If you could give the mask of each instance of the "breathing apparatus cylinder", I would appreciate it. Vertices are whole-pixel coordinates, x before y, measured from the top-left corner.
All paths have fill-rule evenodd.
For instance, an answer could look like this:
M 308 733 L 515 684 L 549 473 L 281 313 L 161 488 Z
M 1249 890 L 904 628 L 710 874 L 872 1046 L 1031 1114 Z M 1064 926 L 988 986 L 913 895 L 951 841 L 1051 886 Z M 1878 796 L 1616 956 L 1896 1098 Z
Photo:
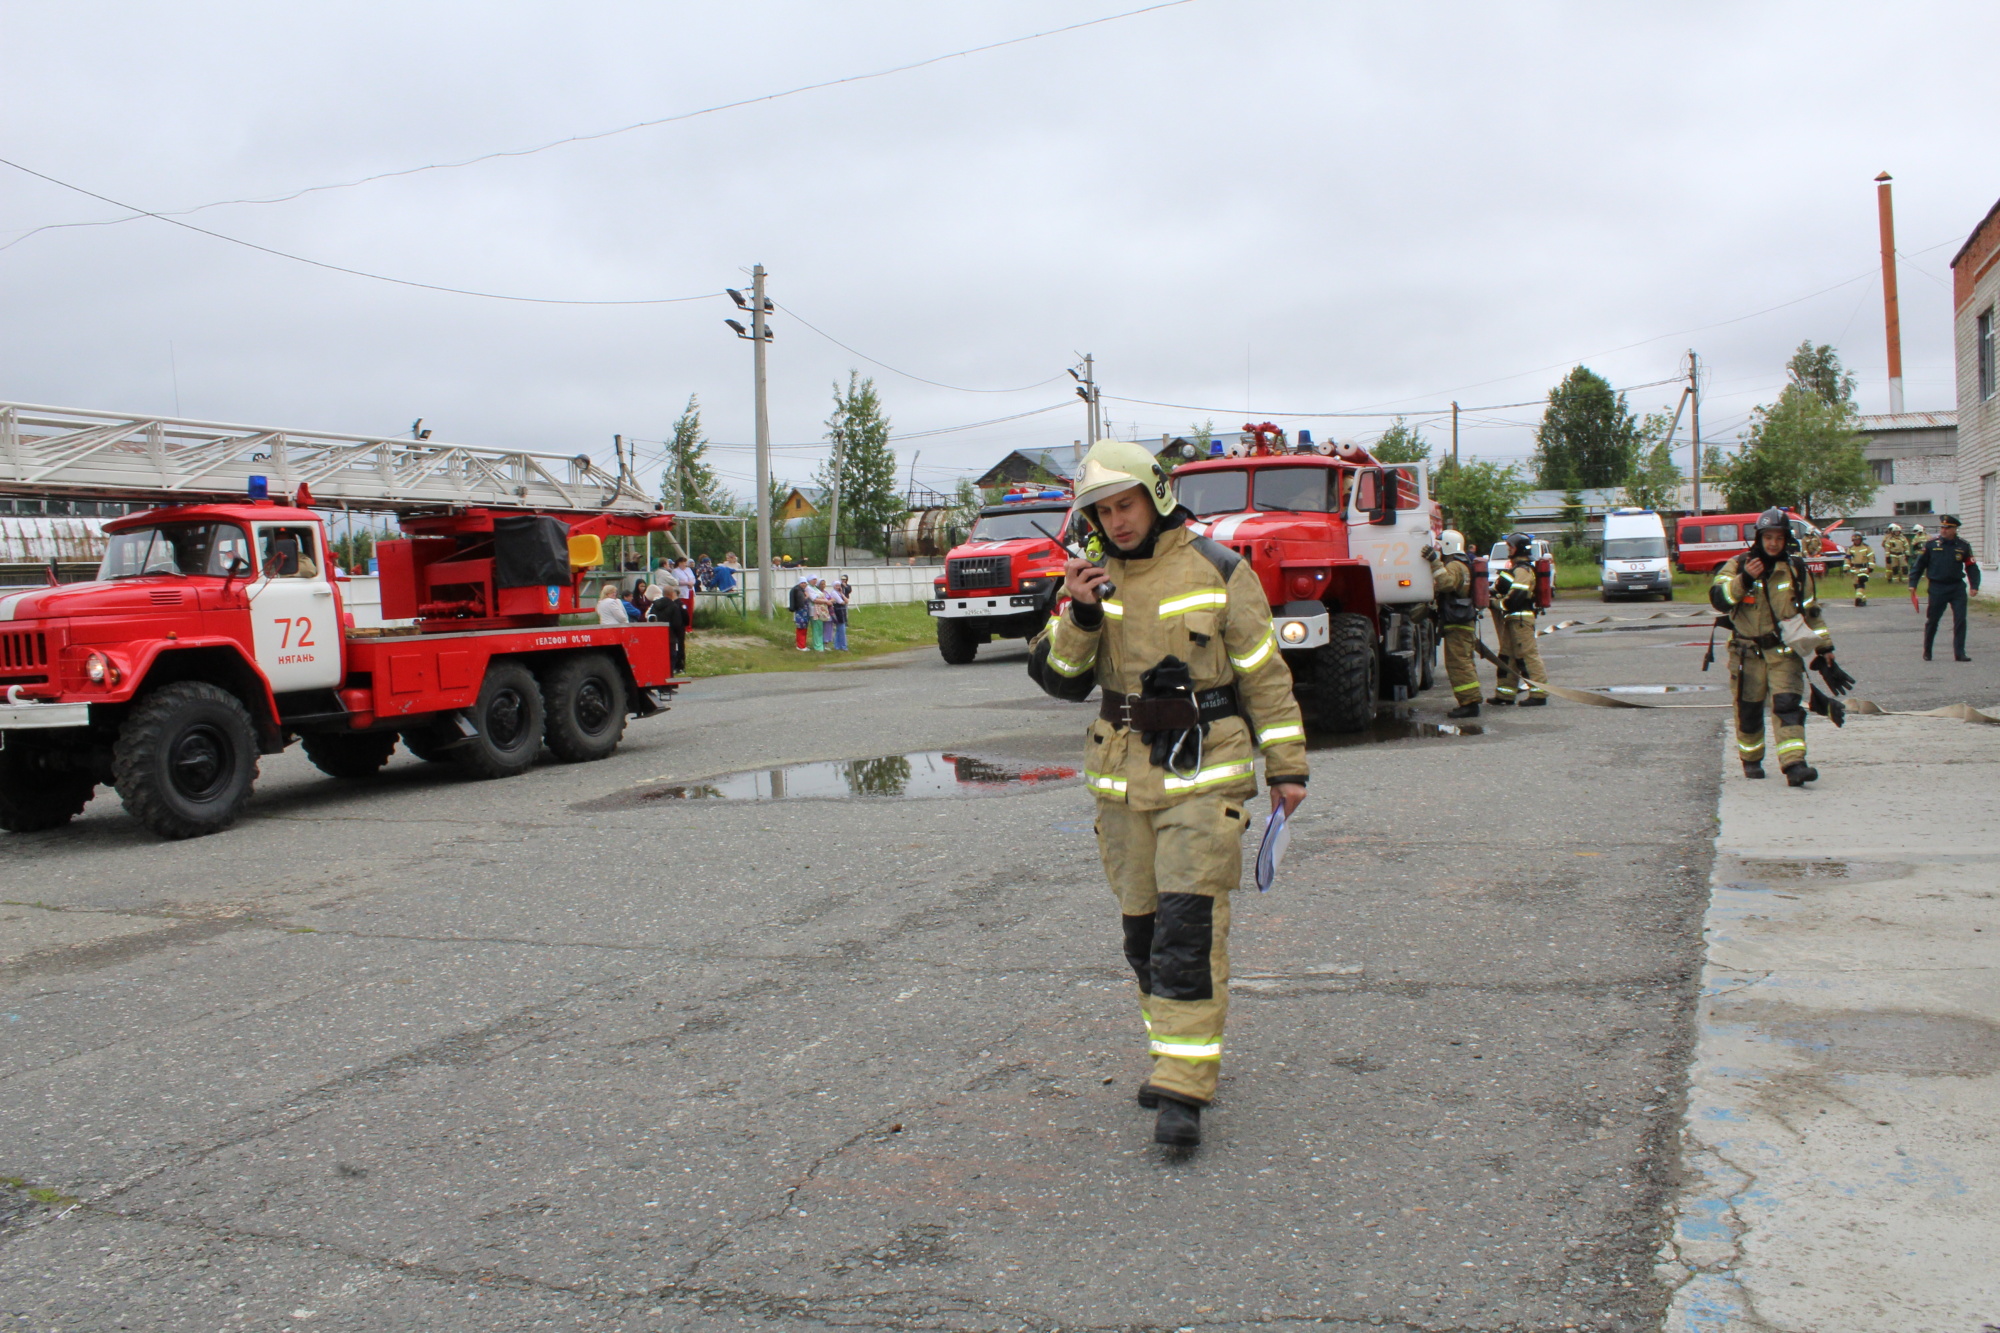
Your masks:
M 1547 609 L 1553 605 L 1553 563 L 1551 558 L 1544 557 L 1534 562 L 1535 580 L 1534 601 L 1537 609 Z
M 1471 594 L 1473 605 L 1480 610 L 1488 609 L 1490 598 L 1488 556 L 1481 555 L 1473 558 L 1471 564 L 1472 571 Z

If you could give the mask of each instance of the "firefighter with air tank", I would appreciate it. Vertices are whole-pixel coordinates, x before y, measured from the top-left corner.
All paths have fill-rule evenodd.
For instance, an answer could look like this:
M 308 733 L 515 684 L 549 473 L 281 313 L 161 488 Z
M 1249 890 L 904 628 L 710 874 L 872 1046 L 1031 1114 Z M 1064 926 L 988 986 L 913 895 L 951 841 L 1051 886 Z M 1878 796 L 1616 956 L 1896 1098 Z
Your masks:
M 1765 702 L 1771 706 L 1780 767 L 1790 786 L 1801 787 L 1817 778 L 1817 771 L 1807 764 L 1805 729 L 1807 707 L 1806 654 L 1836 695 L 1844 692 L 1853 679 L 1834 663 L 1832 637 L 1823 620 L 1811 576 L 1785 511 L 1772 507 L 1755 520 L 1753 548 L 1721 565 L 1712 582 L 1708 597 L 1730 626 L 1729 667 L 1736 710 L 1738 751 L 1746 779 L 1764 778 Z
M 1241 840 L 1256 787 L 1255 756 L 1264 754 L 1272 808 L 1291 813 L 1307 793 L 1306 735 L 1260 581 L 1249 562 L 1213 540 L 1191 534 L 1164 467 L 1138 443 L 1104 440 L 1090 449 L 1076 484 L 1075 511 L 1107 544 L 1103 564 L 1075 556 L 1064 567 L 1069 602 L 1030 646 L 1029 673 L 1050 695 L 1079 702 L 1101 685 L 1100 716 L 1088 727 L 1084 776 L 1096 802 L 1100 856 L 1121 912 L 1125 956 L 1135 975 L 1153 1064 L 1137 1095 L 1140 1106 L 1158 1110 L 1155 1141 L 1182 1150 L 1200 1143 L 1200 1114 L 1216 1090 L 1227 1006 L 1229 902 L 1241 874 Z
M 1463 535 L 1449 528 L 1442 533 L 1437 547 L 1424 550 L 1431 567 L 1442 634 L 1445 665 L 1456 705 L 1446 716 L 1456 719 L 1480 716 L 1481 688 L 1477 674 L 1474 644 L 1477 632 L 1478 611 L 1474 601 L 1472 561 L 1465 548 Z
M 1491 606 L 1500 638 L 1496 695 L 1489 701 L 1497 705 L 1539 706 L 1547 704 L 1547 694 L 1531 682 L 1544 682 L 1547 678 L 1536 644 L 1537 576 L 1533 554 L 1533 538 L 1517 531 L 1504 539 L 1510 551 L 1507 567 L 1490 575 Z

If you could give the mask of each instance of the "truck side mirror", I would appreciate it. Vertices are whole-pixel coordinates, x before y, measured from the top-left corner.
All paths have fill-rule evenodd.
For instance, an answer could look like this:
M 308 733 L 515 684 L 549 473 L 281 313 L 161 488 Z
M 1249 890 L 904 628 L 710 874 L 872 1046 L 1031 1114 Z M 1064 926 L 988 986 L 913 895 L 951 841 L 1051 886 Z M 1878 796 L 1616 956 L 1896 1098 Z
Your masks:
M 1357 509 L 1371 512 L 1377 510 L 1380 504 L 1380 473 L 1376 470 L 1367 470 L 1359 473 L 1356 479 L 1354 497 L 1354 504 Z

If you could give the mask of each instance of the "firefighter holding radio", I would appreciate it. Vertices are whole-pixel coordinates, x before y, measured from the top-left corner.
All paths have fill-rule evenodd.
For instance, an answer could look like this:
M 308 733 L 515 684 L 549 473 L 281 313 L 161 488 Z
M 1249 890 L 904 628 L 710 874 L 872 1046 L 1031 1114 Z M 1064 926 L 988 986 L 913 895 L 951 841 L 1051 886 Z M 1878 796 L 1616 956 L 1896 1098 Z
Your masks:
M 1533 538 L 1519 531 L 1504 538 L 1510 553 L 1506 569 L 1494 572 L 1491 578 L 1492 606 L 1500 636 L 1500 661 L 1493 704 L 1502 705 L 1538 706 L 1547 704 L 1547 695 L 1535 683 L 1547 680 L 1536 643 L 1537 571 L 1533 555 Z
M 1272 808 L 1290 814 L 1307 794 L 1305 730 L 1262 587 L 1249 562 L 1218 543 L 1190 533 L 1166 472 L 1146 447 L 1107 439 L 1093 446 L 1078 477 L 1075 510 L 1108 546 L 1103 564 L 1075 556 L 1064 568 L 1069 605 L 1030 646 L 1030 674 L 1050 695 L 1079 702 L 1101 685 L 1100 716 L 1088 727 L 1085 775 L 1096 800 L 1100 856 L 1122 915 L 1124 954 L 1135 975 L 1153 1064 L 1137 1101 L 1158 1113 L 1154 1139 L 1172 1148 L 1191 1148 L 1200 1142 L 1200 1114 L 1216 1091 L 1227 1007 L 1229 898 L 1239 881 L 1247 802 L 1256 794 L 1255 758 L 1264 754 Z

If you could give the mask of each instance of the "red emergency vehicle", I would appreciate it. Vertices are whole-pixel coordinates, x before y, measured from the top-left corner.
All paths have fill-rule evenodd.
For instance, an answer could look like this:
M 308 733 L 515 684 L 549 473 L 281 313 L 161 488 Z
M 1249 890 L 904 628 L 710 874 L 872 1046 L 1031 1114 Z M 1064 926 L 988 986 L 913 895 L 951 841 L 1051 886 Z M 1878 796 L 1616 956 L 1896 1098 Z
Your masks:
M 110 497 L 162 505 L 106 523 L 107 552 L 93 582 L 0 591 L 0 827 L 19 832 L 58 827 L 79 813 L 98 785 L 115 785 L 127 809 L 161 837 L 182 838 L 216 832 L 234 823 L 250 794 L 260 758 L 298 741 L 317 768 L 340 779 L 372 777 L 400 742 L 419 757 L 489 779 L 522 773 L 545 747 L 560 761 L 599 760 L 617 747 L 629 717 L 661 713 L 675 689 L 673 629 L 661 624 L 563 624 L 564 614 L 589 610 L 582 585 L 602 556 L 602 537 L 668 531 L 674 520 L 629 482 L 580 457 L 0 404 L 0 493 Z M 377 544 L 383 617 L 406 625 L 355 626 L 322 517 L 327 504 L 398 513 L 405 538 Z
M 1273 631 L 1294 676 L 1294 692 L 1309 723 L 1337 732 L 1359 732 L 1373 719 L 1377 699 L 1415 693 L 1432 686 L 1441 637 L 1429 564 L 1423 554 L 1443 529 L 1438 506 L 1429 496 L 1426 464 L 1384 464 L 1357 446 L 1314 445 L 1303 430 L 1295 444 L 1269 422 L 1243 427 L 1248 443 L 1178 466 L 1173 473 L 1178 500 L 1197 516 L 1193 529 L 1243 556 L 1258 573 L 1273 612 Z
M 1754 539 L 1754 527 L 1758 513 L 1690 516 L 1680 519 L 1677 527 L 1676 562 L 1682 571 L 1697 574 L 1713 571 L 1731 558 L 1748 550 Z M 1840 526 L 1837 521 L 1830 529 L 1822 530 L 1789 508 L 1787 512 L 1793 533 L 1803 548 L 1808 536 L 1819 536 L 1823 543 L 1823 557 L 1807 561 L 1817 575 L 1835 560 L 1844 560 L 1843 549 L 1832 534 Z
M 1063 535 L 1071 504 L 1068 490 L 1052 486 L 1014 487 L 997 503 L 982 507 L 966 542 L 951 549 L 946 558 L 944 574 L 936 578 L 927 608 L 936 621 L 939 651 L 946 663 L 972 663 L 980 646 L 996 638 L 1030 638 L 1042 628 L 1060 596 L 1066 552 L 1056 538 Z

